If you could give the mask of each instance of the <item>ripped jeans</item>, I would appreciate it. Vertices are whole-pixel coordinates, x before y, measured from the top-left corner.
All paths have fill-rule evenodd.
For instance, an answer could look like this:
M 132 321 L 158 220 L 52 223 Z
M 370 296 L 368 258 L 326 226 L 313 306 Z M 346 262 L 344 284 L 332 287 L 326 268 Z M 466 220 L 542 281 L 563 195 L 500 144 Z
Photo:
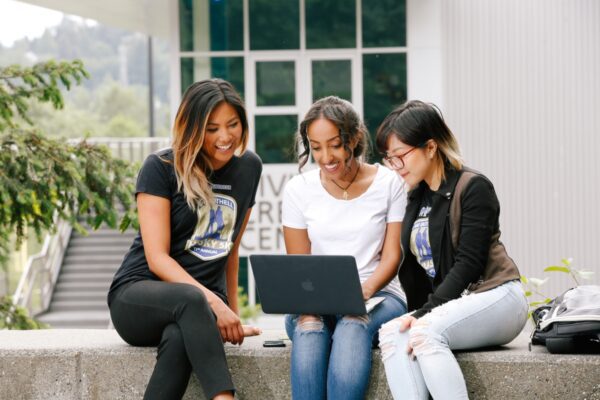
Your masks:
M 403 301 L 393 294 L 381 291 L 373 295 L 387 298 L 366 316 L 319 316 L 311 321 L 300 321 L 301 315 L 286 315 L 286 332 L 293 342 L 291 360 L 291 376 L 292 396 L 293 400 L 345 399 L 364 399 L 368 386 L 371 367 L 372 348 L 377 345 L 377 333 L 382 324 L 405 313 L 406 307 Z
M 394 399 L 428 399 L 429 393 L 435 400 L 444 399 L 468 399 L 467 388 L 460 368 L 451 350 L 468 349 L 505 344 L 513 340 L 520 332 L 526 323 L 528 306 L 521 284 L 517 281 L 511 281 L 488 291 L 468 295 L 448 302 L 436 308 L 416 321 L 408 331 L 399 332 L 399 318 L 388 322 L 380 329 L 380 346 L 388 383 Z M 413 348 L 415 359 L 406 352 L 409 343 Z

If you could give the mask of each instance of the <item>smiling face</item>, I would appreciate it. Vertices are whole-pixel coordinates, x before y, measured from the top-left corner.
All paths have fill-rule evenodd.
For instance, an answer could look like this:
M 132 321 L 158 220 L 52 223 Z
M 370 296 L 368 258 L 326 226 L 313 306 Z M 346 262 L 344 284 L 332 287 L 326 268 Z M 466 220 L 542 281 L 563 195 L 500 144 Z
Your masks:
M 236 150 L 241 144 L 243 129 L 239 116 L 234 107 L 224 101 L 214 108 L 208 118 L 205 130 L 205 137 L 202 147 L 202 151 L 210 160 L 214 169 L 217 170 L 224 166 L 233 156 Z
M 327 119 L 323 118 L 319 118 L 312 122 L 307 129 L 307 134 L 311 148 L 311 152 L 315 161 L 320 166 L 321 170 L 329 179 L 340 180 L 346 175 L 347 171 L 345 162 L 349 158 L 350 154 L 344 149 L 340 133 L 336 125 Z
M 416 148 L 402 142 L 395 134 L 391 134 L 387 141 L 387 149 L 386 153 L 388 157 L 401 156 L 404 165 L 400 168 L 395 170 L 411 188 L 416 187 L 421 181 L 425 180 L 430 187 L 437 168 L 434 155 L 436 150 L 436 144 L 432 139 L 423 147 Z

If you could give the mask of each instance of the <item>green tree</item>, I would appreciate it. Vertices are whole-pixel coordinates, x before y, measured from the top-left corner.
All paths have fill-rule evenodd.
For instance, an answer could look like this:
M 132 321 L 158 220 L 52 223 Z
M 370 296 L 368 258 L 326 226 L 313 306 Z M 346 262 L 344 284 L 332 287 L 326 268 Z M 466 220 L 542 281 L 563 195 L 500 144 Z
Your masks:
M 29 317 L 27 312 L 24 308 L 14 305 L 10 296 L 0 297 L 0 329 L 13 329 L 17 330 L 38 329 L 43 329 L 47 327 L 46 325 Z
M 134 189 L 134 170 L 126 161 L 113 158 L 106 147 L 88 143 L 84 140 L 78 143 L 68 142 L 64 139 L 51 139 L 43 135 L 32 123 L 28 113 L 31 99 L 50 104 L 57 110 L 64 106 L 61 88 L 70 89 L 73 84 L 80 84 L 88 75 L 81 62 L 77 60 L 70 62 L 49 61 L 29 67 L 15 65 L 0 69 L 0 175 L 0 266 L 5 264 L 10 250 L 8 245 L 11 232 L 16 235 L 17 247 L 27 236 L 27 227 L 32 228 L 40 240 L 42 233 L 55 230 L 55 216 L 69 221 L 77 231 L 85 232 L 82 221 L 95 229 L 104 224 L 115 228 L 118 223 L 117 205 L 121 204 L 126 211 L 119 225 L 123 231 L 135 220 L 131 194 Z M 17 116 L 25 122 L 21 124 Z

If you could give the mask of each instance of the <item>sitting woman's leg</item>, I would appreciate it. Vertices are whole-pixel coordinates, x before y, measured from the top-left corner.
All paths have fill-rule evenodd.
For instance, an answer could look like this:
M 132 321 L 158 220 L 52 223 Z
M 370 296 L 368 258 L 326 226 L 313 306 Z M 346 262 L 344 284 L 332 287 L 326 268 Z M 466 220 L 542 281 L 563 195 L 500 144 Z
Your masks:
M 368 388 L 371 366 L 373 345 L 376 340 L 378 331 L 382 324 L 405 313 L 406 308 L 403 302 L 395 296 L 385 292 L 379 292 L 374 296 L 381 296 L 387 298 L 366 316 L 346 316 L 340 319 L 335 328 L 327 378 L 327 388 L 328 398 L 335 399 L 364 399 Z
M 435 399 L 468 399 L 464 376 L 451 350 L 469 349 L 506 344 L 515 338 L 523 328 L 527 317 L 527 303 L 519 282 L 509 282 L 498 287 L 482 293 L 468 295 L 439 306 L 413 324 L 409 334 L 409 343 L 412 348 L 428 390 Z M 388 374 L 388 382 L 398 378 Z
M 389 387 L 394 399 L 415 400 L 426 400 L 430 397 L 421 371 L 418 362 L 407 352 L 409 340 L 409 331 L 400 332 L 400 323 L 399 319 L 395 319 L 381 326 L 379 334 L 381 354 L 385 369 Z
M 326 388 L 327 374 L 327 368 L 331 346 L 331 330 L 325 317 L 305 315 L 286 315 L 286 329 L 288 336 L 292 339 L 291 373 L 292 399 L 297 400 L 318 400 L 327 398 Z
M 146 389 L 144 399 L 165 399 L 169 397 L 176 399 L 182 398 L 188 385 L 192 367 L 187 356 L 182 334 L 179 326 L 175 323 L 170 323 L 163 331 L 162 338 L 158 346 L 157 355 L 157 362 L 149 382 Z
M 158 281 L 140 281 L 128 285 L 117 292 L 110 306 L 112 320 L 117 331 L 124 340 L 133 346 L 156 346 L 160 344 L 156 365 L 144 398 L 176 399 L 181 397 L 187 387 L 190 371 L 189 364 L 197 376 L 206 396 L 212 398 L 219 393 L 234 390 L 220 334 L 216 325 L 216 319 L 202 292 L 191 285 Z

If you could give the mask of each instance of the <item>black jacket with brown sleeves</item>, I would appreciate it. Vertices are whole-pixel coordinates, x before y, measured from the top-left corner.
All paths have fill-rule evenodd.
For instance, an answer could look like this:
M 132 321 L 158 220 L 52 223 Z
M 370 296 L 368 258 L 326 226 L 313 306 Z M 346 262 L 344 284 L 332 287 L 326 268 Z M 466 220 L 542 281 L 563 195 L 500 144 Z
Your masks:
M 431 210 L 429 216 L 429 234 L 431 250 L 436 274 L 433 283 L 410 250 L 410 238 L 412 228 L 419 211 L 426 186 L 425 181 L 408 193 L 408 202 L 402 230 L 402 240 L 403 258 L 399 271 L 399 279 L 406 294 L 409 311 L 415 311 L 412 316 L 419 318 L 441 304 L 460 297 L 465 290 L 480 292 L 494 288 L 508 281 L 519 279 L 519 271 L 500 241 L 499 218 L 500 206 L 492 184 L 484 175 L 465 167 L 459 171 L 450 168 L 445 171 L 446 177 L 437 191 L 432 191 Z M 459 197 L 453 200 L 458 180 L 465 171 L 471 175 L 465 185 L 460 190 Z M 451 208 L 460 210 L 460 216 L 452 215 Z M 453 232 L 457 239 L 455 247 L 452 241 Z

